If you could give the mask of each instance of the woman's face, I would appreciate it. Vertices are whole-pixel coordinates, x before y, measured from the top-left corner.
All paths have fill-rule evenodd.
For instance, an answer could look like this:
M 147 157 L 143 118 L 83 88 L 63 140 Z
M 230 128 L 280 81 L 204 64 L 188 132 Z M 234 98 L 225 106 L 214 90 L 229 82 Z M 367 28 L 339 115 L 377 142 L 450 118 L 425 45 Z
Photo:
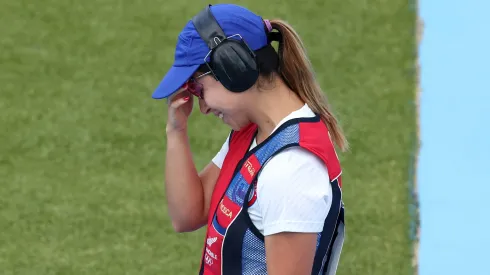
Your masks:
M 248 98 L 247 93 L 234 93 L 228 90 L 218 81 L 211 75 L 207 75 L 195 80 L 203 86 L 203 99 L 199 99 L 200 110 L 203 114 L 207 114 L 211 113 L 221 118 L 224 123 L 230 126 L 233 130 L 237 131 L 246 126 L 250 123 L 247 113 Z

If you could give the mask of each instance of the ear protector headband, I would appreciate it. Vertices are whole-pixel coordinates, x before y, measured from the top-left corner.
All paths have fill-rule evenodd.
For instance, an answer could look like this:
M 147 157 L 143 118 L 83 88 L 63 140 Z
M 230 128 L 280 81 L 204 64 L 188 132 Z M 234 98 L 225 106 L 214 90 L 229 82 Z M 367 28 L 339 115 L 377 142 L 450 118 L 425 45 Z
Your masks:
M 256 55 L 238 33 L 231 36 L 227 37 L 211 12 L 209 5 L 193 18 L 192 21 L 197 31 L 201 37 L 206 43 L 210 51 L 206 56 L 204 60 L 214 77 L 218 81 L 227 89 L 233 92 L 242 92 L 252 87 L 256 82 L 259 76 L 259 70 Z M 230 39 L 236 37 L 240 39 Z

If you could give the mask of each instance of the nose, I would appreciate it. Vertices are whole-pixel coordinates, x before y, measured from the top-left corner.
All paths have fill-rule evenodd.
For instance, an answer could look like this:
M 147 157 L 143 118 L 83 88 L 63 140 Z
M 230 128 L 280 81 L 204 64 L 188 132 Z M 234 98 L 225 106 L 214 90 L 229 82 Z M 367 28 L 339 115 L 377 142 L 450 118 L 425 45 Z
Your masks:
M 205 114 L 206 116 L 211 110 L 212 109 L 208 106 L 207 105 L 203 99 L 199 99 L 199 105 L 201 113 Z

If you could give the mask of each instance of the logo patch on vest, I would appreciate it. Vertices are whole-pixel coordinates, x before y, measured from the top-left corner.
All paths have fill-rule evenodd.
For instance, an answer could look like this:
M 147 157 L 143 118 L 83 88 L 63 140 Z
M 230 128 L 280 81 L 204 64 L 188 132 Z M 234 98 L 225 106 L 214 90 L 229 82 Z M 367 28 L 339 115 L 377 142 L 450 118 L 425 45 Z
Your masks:
M 241 174 L 248 184 L 250 184 L 253 179 L 260 168 L 261 166 L 259 161 L 255 155 L 255 154 L 249 157 L 245 162 L 240 171 Z
M 238 214 L 241 208 L 242 207 L 238 205 L 231 200 L 225 195 L 221 201 L 218 208 L 220 209 L 217 212 L 217 220 L 220 226 L 227 228 L 229 225 L 235 218 Z
M 212 274 L 221 274 L 221 250 L 223 239 L 223 237 L 213 230 L 209 232 L 209 236 L 206 241 L 206 245 L 204 255 L 204 262 L 208 267 Z
M 226 207 L 223 203 L 223 200 L 220 204 L 220 209 L 222 213 L 226 216 L 231 219 L 233 215 L 232 211 Z
M 211 245 L 217 241 L 217 237 L 211 238 L 210 236 L 207 240 L 207 244 L 210 248 L 211 246 Z

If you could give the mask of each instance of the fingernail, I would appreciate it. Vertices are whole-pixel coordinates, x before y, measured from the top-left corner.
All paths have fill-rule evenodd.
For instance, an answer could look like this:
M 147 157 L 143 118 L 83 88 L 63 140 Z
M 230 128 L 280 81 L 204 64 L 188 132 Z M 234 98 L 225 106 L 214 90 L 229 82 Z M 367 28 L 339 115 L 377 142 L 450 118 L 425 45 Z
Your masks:
M 183 101 L 187 101 L 191 98 L 187 96 L 187 97 L 182 98 L 185 100 Z

